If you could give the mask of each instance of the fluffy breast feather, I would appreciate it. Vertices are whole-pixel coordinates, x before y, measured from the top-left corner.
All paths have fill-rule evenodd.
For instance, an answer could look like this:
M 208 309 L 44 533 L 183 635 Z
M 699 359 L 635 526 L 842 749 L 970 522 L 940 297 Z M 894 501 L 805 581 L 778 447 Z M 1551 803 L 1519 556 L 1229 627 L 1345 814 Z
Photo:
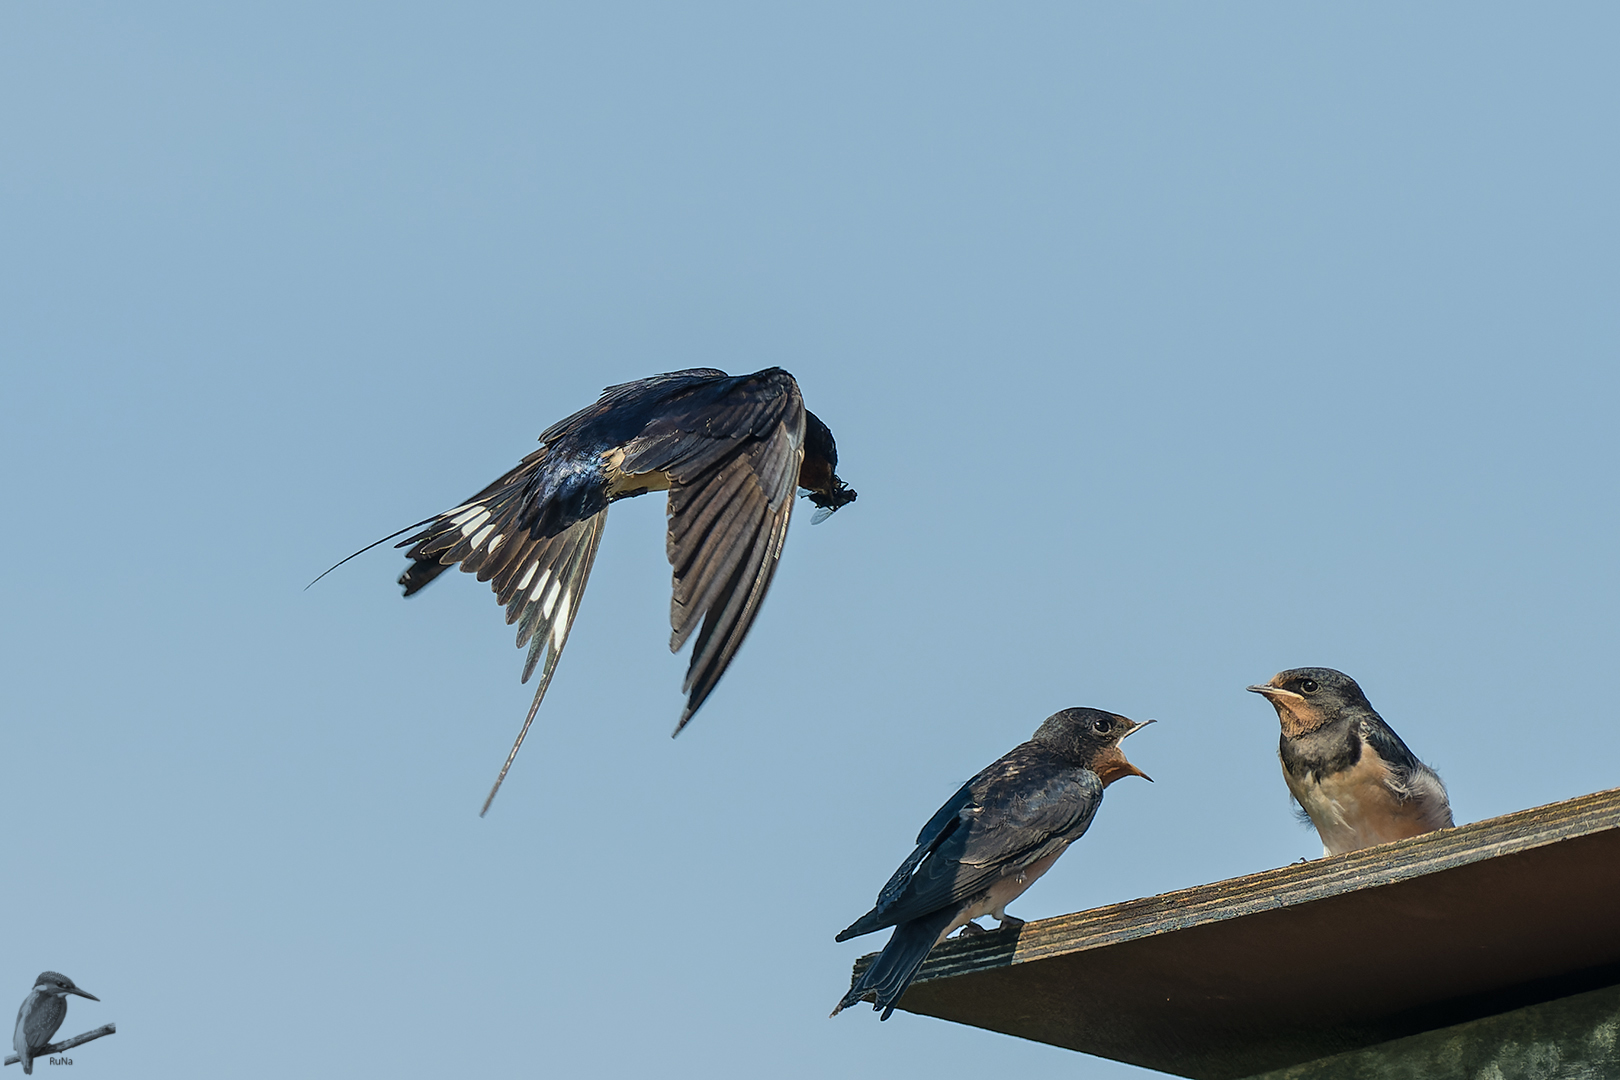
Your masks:
M 1355 765 L 1331 774 L 1284 771 L 1291 792 L 1310 817 L 1324 843 L 1324 854 L 1335 854 L 1418 835 L 1452 824 L 1445 790 L 1435 773 L 1420 765 L 1410 770 L 1394 769 L 1364 740 Z

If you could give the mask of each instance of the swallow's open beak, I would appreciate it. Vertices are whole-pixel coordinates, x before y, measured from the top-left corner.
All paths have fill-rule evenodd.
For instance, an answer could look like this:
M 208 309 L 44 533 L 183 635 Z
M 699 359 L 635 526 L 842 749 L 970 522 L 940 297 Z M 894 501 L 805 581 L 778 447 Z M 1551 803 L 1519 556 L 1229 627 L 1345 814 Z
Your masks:
M 1130 775 L 1138 776 L 1153 783 L 1152 778 L 1127 760 L 1121 751 L 1121 760 Z M 1145 727 L 1156 722 L 1152 717 L 1139 723 L 1129 731 L 1121 737 L 1121 741 Z
M 98 997 L 75 987 L 66 991 L 94 1001 L 99 1001 Z
M 1104 770 L 1100 775 L 1106 785 L 1125 776 L 1138 776 L 1153 783 L 1152 778 L 1129 761 L 1117 743 L 1108 752 Z M 1145 726 L 1156 722 L 1153 718 L 1136 723 L 1120 737 L 1120 742 Z
M 1119 770 L 1118 775 L 1132 775 L 1140 777 L 1150 782 L 1154 782 L 1152 778 L 1133 764 L 1121 754 L 1118 765 Z

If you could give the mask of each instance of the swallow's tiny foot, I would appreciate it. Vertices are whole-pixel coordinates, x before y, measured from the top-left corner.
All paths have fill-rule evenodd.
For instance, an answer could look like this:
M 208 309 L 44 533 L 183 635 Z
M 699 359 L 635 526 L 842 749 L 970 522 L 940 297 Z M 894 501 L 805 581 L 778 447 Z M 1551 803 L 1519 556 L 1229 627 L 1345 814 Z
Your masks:
M 1000 920 L 997 930 L 1000 932 L 1015 931 L 1021 929 L 1025 924 L 1025 920 L 1010 916 L 1006 916 Z
M 958 936 L 963 938 L 985 934 L 989 932 L 983 927 L 972 921 L 969 921 L 963 925 Z

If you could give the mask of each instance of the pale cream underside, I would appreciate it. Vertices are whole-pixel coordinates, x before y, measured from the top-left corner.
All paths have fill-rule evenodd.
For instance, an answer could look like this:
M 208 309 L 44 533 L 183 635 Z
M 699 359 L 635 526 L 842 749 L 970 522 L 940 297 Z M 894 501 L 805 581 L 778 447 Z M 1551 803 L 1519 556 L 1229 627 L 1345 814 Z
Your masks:
M 992 885 L 983 898 L 963 910 L 939 936 L 936 942 L 941 941 L 973 919 L 992 914 L 999 922 L 1005 921 L 1005 907 L 1022 894 L 1053 865 L 1066 848 L 1066 844 L 1056 852 L 1032 864 L 1021 872 L 1004 876 Z
M 608 481 L 608 492 L 610 496 L 617 496 L 629 491 L 661 491 L 668 490 L 670 486 L 670 479 L 667 473 L 658 471 L 635 474 L 626 474 L 620 470 L 625 455 L 622 448 L 616 448 L 602 454 L 607 467 Z
M 1363 739 L 1362 753 L 1355 767 L 1315 781 L 1297 779 L 1284 770 L 1285 778 L 1292 793 L 1309 815 L 1322 840 L 1325 854 L 1331 855 L 1414 836 L 1452 825 L 1449 804 L 1442 785 L 1426 772 L 1412 776 L 1412 790 L 1404 800 L 1391 789 L 1392 776 L 1389 767 Z

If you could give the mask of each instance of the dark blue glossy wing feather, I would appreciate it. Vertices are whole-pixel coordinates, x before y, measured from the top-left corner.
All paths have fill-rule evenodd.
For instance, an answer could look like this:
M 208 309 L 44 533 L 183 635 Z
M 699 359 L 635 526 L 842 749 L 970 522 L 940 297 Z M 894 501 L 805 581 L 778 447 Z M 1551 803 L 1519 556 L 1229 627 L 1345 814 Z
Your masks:
M 1373 748 L 1382 759 L 1394 768 L 1409 771 L 1415 767 L 1422 767 L 1420 762 L 1394 730 L 1380 718 L 1375 715 L 1361 718 L 1357 726 L 1359 733 Z
M 853 984 L 833 1011 L 833 1016 L 870 994 L 874 996 L 875 1008 L 882 1010 L 881 1020 L 888 1019 L 898 1001 L 914 979 L 941 932 L 953 921 L 954 911 L 948 909 L 927 917 L 913 920 L 897 928 L 879 955 Z
M 409 597 L 453 564 L 491 583 L 511 622 L 519 623 L 518 645 L 530 645 L 524 680 L 540 665 L 541 679 L 522 732 L 526 732 L 545 693 L 589 576 L 608 506 L 614 499 L 669 486 L 667 551 L 673 568 L 672 652 L 698 632 L 683 689 L 689 696 L 677 733 L 708 697 L 749 630 L 772 579 L 789 523 L 803 452 L 805 409 L 792 375 L 775 368 L 736 378 L 714 369 L 691 369 L 609 387 L 596 403 L 545 429 L 539 449 L 472 498 L 434 518 L 401 544 L 412 563 L 399 580 Z M 623 484 L 624 476 L 649 475 L 648 485 Z
M 981 894 L 1000 877 L 1021 870 L 1079 838 L 1086 831 L 1100 804 L 1104 785 L 1090 771 L 1051 766 L 1040 761 L 1025 763 L 1004 760 L 980 776 L 988 778 L 958 812 L 956 828 L 947 828 L 897 891 L 895 878 L 885 888 L 889 903 L 868 913 L 838 936 L 842 940 L 945 910 Z
M 698 631 L 683 688 L 689 698 L 675 732 L 679 732 L 710 694 L 750 629 L 773 577 L 789 525 L 803 452 L 806 413 L 795 381 L 778 368 L 685 391 L 673 398 L 638 437 L 625 444 L 621 469 L 625 474 L 662 473 L 669 477 L 667 553 L 672 567 L 671 651 L 678 651 Z
M 916 867 L 960 824 L 959 817 L 961 811 L 972 803 L 974 779 L 970 779 L 941 807 L 918 834 L 915 849 L 899 867 L 880 891 L 872 913 L 878 915 L 884 913 L 904 891 Z

